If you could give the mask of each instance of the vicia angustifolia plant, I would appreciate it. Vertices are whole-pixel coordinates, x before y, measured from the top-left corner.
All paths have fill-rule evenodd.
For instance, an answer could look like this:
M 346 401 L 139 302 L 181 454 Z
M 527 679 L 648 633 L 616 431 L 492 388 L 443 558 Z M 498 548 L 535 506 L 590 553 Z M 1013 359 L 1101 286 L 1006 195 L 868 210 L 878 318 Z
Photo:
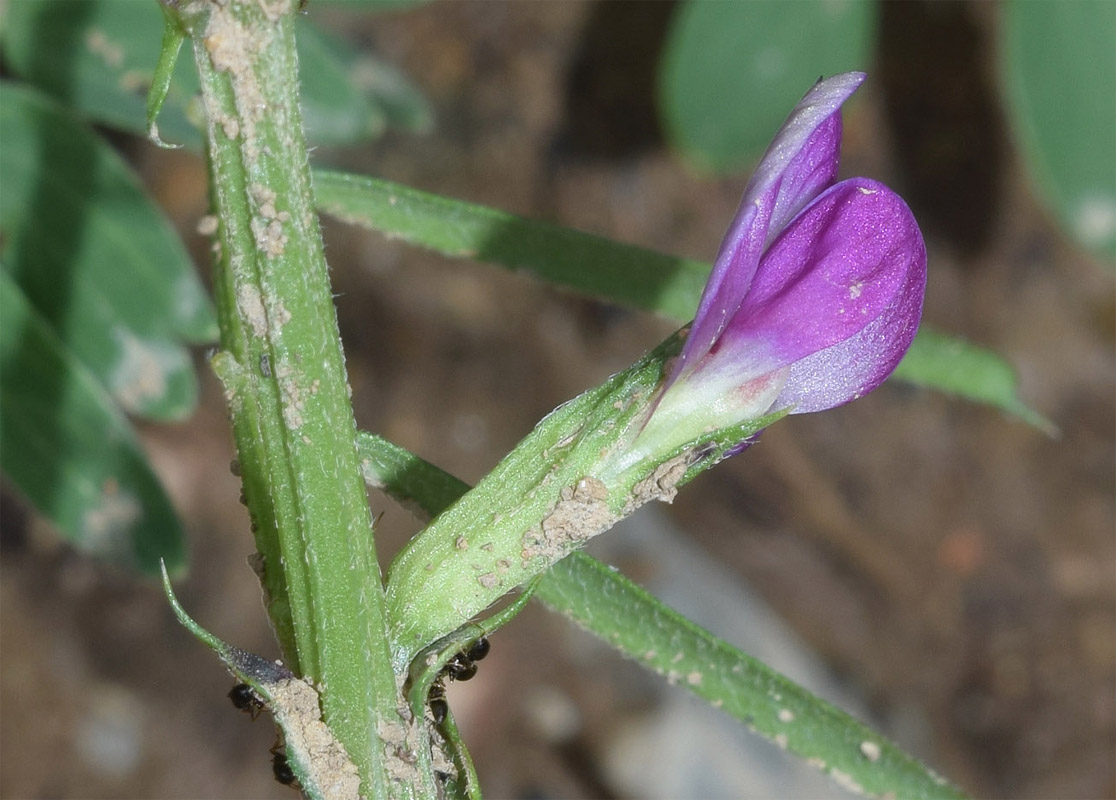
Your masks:
M 476 642 L 515 614 L 532 593 L 593 629 L 576 604 L 635 587 L 576 551 L 652 499 L 668 502 L 696 475 L 748 446 L 763 428 L 788 414 L 825 410 L 868 393 L 888 377 L 912 343 L 921 316 L 927 259 L 919 228 L 905 203 L 890 189 L 865 177 L 837 181 L 841 141 L 841 107 L 866 77 L 853 72 L 819 81 L 793 110 L 754 172 L 718 255 L 693 321 L 630 368 L 554 410 L 471 491 L 372 435 L 357 437 L 364 479 L 421 509 L 431 520 L 392 561 L 381 593 L 371 545 L 353 539 L 368 522 L 358 518 L 315 532 L 314 522 L 326 502 L 296 485 L 288 501 L 268 487 L 288 487 L 290 468 L 260 436 L 260 419 L 275 418 L 270 429 L 280 452 L 305 454 L 295 476 L 311 468 L 320 431 L 309 436 L 312 397 L 323 394 L 341 372 L 315 372 L 311 386 L 299 345 L 286 337 L 297 295 L 284 299 L 282 261 L 300 238 L 289 219 L 308 219 L 299 206 L 258 184 L 286 140 L 268 133 L 257 99 L 260 89 L 225 50 L 243 31 L 215 10 L 196 49 L 213 79 L 212 104 L 245 117 L 240 127 L 210 126 L 210 145 L 216 183 L 242 187 L 217 198 L 220 250 L 218 310 L 240 323 L 222 327 L 230 335 L 213 362 L 228 392 L 270 613 L 288 663 L 320 690 L 323 718 L 337 741 L 329 753 L 315 753 L 300 733 L 291 686 L 304 696 L 306 683 L 224 645 L 188 622 L 217 649 L 236 676 L 270 708 L 284 733 L 286 761 L 307 794 L 328 796 L 327 786 L 361 784 L 368 795 L 478 795 L 477 782 L 445 699 L 444 682 L 475 671 Z M 817 747 L 814 731 L 776 733 L 769 727 L 787 716 L 770 708 L 734 711 L 790 749 L 810 755 L 841 776 L 863 762 L 863 750 Z M 905 777 L 941 788 L 936 776 L 842 716 L 873 754 L 883 751 Z M 654 636 L 681 636 L 675 628 L 624 647 L 656 669 Z M 256 363 L 268 363 L 263 379 L 280 376 L 280 395 L 256 395 L 263 382 Z M 484 616 L 489 607 L 518 587 L 519 598 L 496 615 Z M 895 776 L 861 776 L 862 786 L 891 786 Z M 715 665 L 703 662 L 689 673 L 695 687 Z M 737 669 L 746 657 L 731 650 L 722 660 Z M 352 758 L 337 778 L 337 752 Z M 789 681 L 779 698 L 803 696 Z M 629 613 L 652 600 L 632 595 Z M 262 145 L 244 141 L 246 131 L 266 140 Z M 179 13 L 187 29 L 199 19 Z M 231 77 L 233 103 L 222 85 Z
M 311 80 L 300 95 L 298 63 L 325 65 L 340 46 L 313 32 L 301 54 L 294 49 L 298 0 L 160 0 L 167 21 L 146 115 L 134 128 L 162 138 L 205 148 L 211 207 L 198 230 L 213 238 L 213 311 L 185 260 L 143 309 L 130 306 L 154 353 L 176 352 L 183 395 L 194 387 L 187 357 L 167 330 L 199 340 L 221 336 L 209 363 L 223 385 L 268 616 L 278 640 L 281 662 L 238 650 L 199 627 L 170 596 L 182 623 L 215 650 L 237 680 L 233 702 L 254 715 L 266 708 L 281 730 L 274 773 L 312 798 L 478 798 L 481 789 L 452 714 L 445 684 L 472 676 L 494 633 L 533 597 L 851 787 L 873 796 L 959 797 L 959 791 L 870 729 L 691 622 L 582 550 L 586 543 L 651 501 L 671 502 L 688 481 L 751 445 L 764 429 L 788 415 L 828 410 L 871 392 L 894 373 L 908 351 L 935 364 L 972 355 L 944 336 L 918 339 L 928 262 L 920 228 L 902 198 L 870 177 L 839 178 L 843 106 L 866 79 L 859 71 L 818 80 L 795 105 L 757 165 L 711 267 L 361 176 L 311 169 L 303 123 L 343 117 L 354 131 L 402 109 L 412 122 L 422 117 L 422 98 L 395 75 L 379 107 L 343 114 L 368 98 L 357 91 L 335 98 Z M 383 438 L 356 429 L 317 211 L 442 252 L 532 271 L 546 280 L 688 323 L 630 367 L 557 407 L 472 488 Z M 5 425 L 5 467 L 17 485 L 81 546 L 85 505 L 50 508 L 57 498 L 112 487 L 138 508 L 134 529 L 98 539 L 97 548 L 148 570 L 182 568 L 185 551 L 170 508 L 126 421 L 96 382 L 122 373 L 92 335 L 63 341 L 35 314 L 47 281 L 27 242 L 51 240 L 49 230 L 9 237 L 14 268 L 0 268 L 0 355 L 5 356 L 5 407 L 37 409 L 33 381 L 82 368 L 69 393 L 75 424 L 42 434 L 34 413 L 25 426 Z M 100 152 L 41 91 L 5 82 L 1 120 L 7 152 L 20 153 L 44 130 L 64 135 L 73 153 Z M 368 485 L 405 504 L 425 525 L 380 572 Z M 22 186 L 21 159 L 3 154 L 7 197 L 38 197 L 41 207 L 67 207 L 49 193 L 76 180 Z M 55 3 L 13 3 L 8 31 L 69 24 Z M 73 491 L 55 486 L 25 453 L 50 446 L 80 465 L 51 479 L 77 475 Z M 99 0 L 82 8 L 107 15 L 89 29 L 128 23 L 138 2 Z M 101 313 L 128 272 L 81 275 Z M 102 441 L 86 431 L 100 426 L 128 457 L 90 477 Z M 175 59 L 185 41 L 192 45 L 197 86 L 175 88 Z M 965 392 L 959 382 L 915 364 L 904 378 L 923 385 Z M 115 201 L 137 191 L 128 175 L 105 181 Z M 1026 415 L 1009 379 L 1005 397 L 980 399 Z M 14 38 L 6 44 L 15 73 L 30 58 Z M 30 340 L 53 357 L 7 358 Z M 27 204 L 6 199 L 0 208 L 4 226 Z M 135 414 L 159 404 L 120 391 Z M 147 278 L 167 259 L 143 257 L 137 270 Z M 143 492 L 156 492 L 166 513 L 154 516 Z M 176 305 L 192 309 L 191 325 L 172 318 Z M 98 163 L 105 175 L 122 168 L 114 156 Z M 57 41 L 101 41 L 86 31 Z M 319 74 L 348 74 L 351 62 Z M 68 298 L 82 311 L 88 292 Z M 183 399 L 164 418 L 189 409 Z M 104 90 L 128 83 L 116 74 Z

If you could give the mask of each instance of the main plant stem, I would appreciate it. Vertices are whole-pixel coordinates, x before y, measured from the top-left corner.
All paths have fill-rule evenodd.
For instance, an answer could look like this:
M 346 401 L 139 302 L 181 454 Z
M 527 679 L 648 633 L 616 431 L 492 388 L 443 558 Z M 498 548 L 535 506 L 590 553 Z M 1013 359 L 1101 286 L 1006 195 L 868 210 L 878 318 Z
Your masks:
M 219 251 L 215 291 L 221 326 L 221 351 L 213 361 L 226 389 L 246 499 L 252 517 L 270 614 L 289 666 L 319 687 L 324 720 L 359 768 L 364 797 L 382 798 L 390 794 L 379 725 L 395 723 L 397 691 L 389 654 L 381 582 L 371 538 L 371 520 L 354 443 L 355 427 L 318 222 L 313 205 L 309 168 L 298 99 L 298 80 L 293 27 L 297 0 L 164 0 L 191 36 L 203 94 Z

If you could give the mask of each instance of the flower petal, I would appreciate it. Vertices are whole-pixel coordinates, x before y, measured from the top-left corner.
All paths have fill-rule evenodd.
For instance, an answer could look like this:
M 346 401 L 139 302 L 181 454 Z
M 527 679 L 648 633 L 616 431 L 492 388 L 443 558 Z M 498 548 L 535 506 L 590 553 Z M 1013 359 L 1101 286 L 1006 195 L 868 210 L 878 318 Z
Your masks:
M 800 210 L 836 178 L 841 138 L 840 107 L 865 79 L 864 73 L 849 72 L 820 81 L 808 92 L 786 120 L 762 159 L 746 189 L 738 211 L 724 239 L 701 299 L 689 337 L 668 383 L 695 366 L 712 347 L 728 324 L 748 291 L 764 249 Z
M 750 290 L 718 344 L 712 362 L 745 355 L 755 371 L 791 366 L 791 374 L 774 407 L 795 406 L 795 414 L 832 407 L 871 390 L 891 372 L 912 340 L 920 319 L 926 272 L 925 247 L 917 223 L 903 200 L 888 188 L 872 180 L 860 178 L 843 181 L 827 190 L 796 217 L 763 257 Z

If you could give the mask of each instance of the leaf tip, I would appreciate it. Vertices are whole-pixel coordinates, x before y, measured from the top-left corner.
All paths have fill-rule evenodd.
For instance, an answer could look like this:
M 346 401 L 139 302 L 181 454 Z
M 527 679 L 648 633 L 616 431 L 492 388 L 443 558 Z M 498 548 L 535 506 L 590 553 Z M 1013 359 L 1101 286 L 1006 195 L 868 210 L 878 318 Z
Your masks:
M 148 124 L 147 136 L 148 140 L 158 147 L 164 149 L 180 149 L 184 146 L 180 143 L 169 143 L 162 139 L 159 133 L 157 124 L 153 121 Z

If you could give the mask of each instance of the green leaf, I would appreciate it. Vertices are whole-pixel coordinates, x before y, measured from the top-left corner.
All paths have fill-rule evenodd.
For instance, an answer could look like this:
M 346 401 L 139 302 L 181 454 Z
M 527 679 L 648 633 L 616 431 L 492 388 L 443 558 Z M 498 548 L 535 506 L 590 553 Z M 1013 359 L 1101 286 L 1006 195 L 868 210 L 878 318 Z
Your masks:
M 146 92 L 154 84 L 165 24 L 157 0 L 20 0 L 9 5 L 0 37 L 11 70 L 95 122 L 141 135 L 148 134 Z M 304 122 L 311 142 L 320 145 L 350 143 L 378 135 L 388 122 L 416 129 L 429 124 L 430 111 L 423 98 L 398 72 L 360 54 L 338 39 L 322 32 L 306 19 L 300 19 L 297 45 L 303 89 L 302 102 Z M 167 92 L 158 121 L 160 137 L 168 142 L 200 148 L 201 136 L 189 119 L 197 117 L 192 105 L 198 92 L 197 76 L 188 59 L 183 59 L 174 67 L 171 80 L 162 86 L 167 76 L 161 74 L 157 86 Z
M 555 565 L 539 581 L 536 595 L 553 610 L 563 614 L 630 657 L 721 708 L 767 738 L 805 758 L 820 761 L 822 768 L 848 788 L 853 782 L 868 794 L 907 798 L 964 796 L 933 772 L 858 721 L 678 614 L 610 567 L 578 551 Z M 379 436 L 360 431 L 356 440 L 367 482 L 401 501 L 406 506 L 435 516 L 468 491 L 468 485 Z M 457 635 L 468 637 L 470 625 Z
M 449 256 L 485 261 L 514 270 L 525 270 L 544 280 L 606 301 L 661 314 L 680 322 L 691 320 L 711 267 L 706 263 L 673 257 L 555 225 L 525 219 L 498 210 L 424 192 L 383 180 L 335 172 L 315 171 L 314 178 L 318 209 L 338 218 Z M 902 380 L 1008 410 L 1043 430 L 1050 430 L 1049 424 L 1019 400 L 1017 380 L 1011 367 L 995 354 L 940 334 L 920 333 L 895 376 Z
M 359 52 L 340 39 L 326 33 L 304 20 L 298 27 L 297 36 L 304 122 L 308 139 L 318 145 L 338 145 L 379 137 L 389 126 L 412 131 L 427 131 L 433 124 L 433 111 L 423 96 L 400 71 L 368 54 Z
M 371 55 L 346 48 L 336 54 L 344 61 L 348 71 L 348 79 L 369 101 L 379 111 L 389 127 L 416 133 L 427 133 L 434 127 L 434 112 L 428 101 L 403 72 L 390 64 Z
M 712 703 L 763 736 L 816 765 L 847 788 L 872 797 L 932 798 L 965 797 L 962 793 L 930 769 L 851 716 L 820 699 L 788 679 L 691 622 L 606 565 L 578 552 L 555 565 L 540 583 L 535 596 L 553 610 L 564 615 L 636 661 Z
M 386 127 L 386 119 L 381 109 L 370 103 L 354 86 L 347 67 L 356 56 L 344 42 L 319 30 L 305 19 L 297 27 L 296 45 L 298 54 L 303 121 L 308 141 L 322 145 L 333 145 L 359 141 L 380 136 Z
M 4 46 L 5 60 L 12 72 L 94 121 L 110 127 L 146 136 L 146 98 L 160 54 L 164 27 L 164 16 L 155 0 L 19 0 L 8 5 L 0 42 Z M 177 63 L 158 124 L 163 140 L 200 147 L 200 134 L 187 118 L 186 107 L 197 91 L 197 79 L 187 58 Z
M 762 153 L 790 107 L 818 77 L 868 67 L 875 24 L 874 5 L 866 0 L 801 0 L 791 3 L 690 0 L 680 6 L 668 32 L 660 73 L 659 106 L 664 128 L 672 142 L 694 166 L 708 172 L 729 172 L 740 168 Z
M 1116 61 L 1113 57 L 1113 43 L 1116 39 L 1116 6 L 1109 0 L 1034 0 L 1003 5 L 1005 44 L 1001 67 L 1007 92 L 1009 116 L 1031 172 L 1063 225 L 1083 246 L 1116 261 Z
M 1050 421 L 1024 404 L 1017 395 L 1018 379 L 1014 369 L 996 353 L 923 327 L 918 332 L 915 342 L 895 371 L 894 378 L 952 393 L 972 401 L 997 407 L 1020 418 L 1029 424 L 1051 435 L 1056 434 L 1056 428 Z
M 460 257 L 490 262 L 510 269 L 527 271 L 549 282 L 602 299 L 661 314 L 681 321 L 691 318 L 710 269 L 708 264 L 661 254 L 567 228 L 526 219 L 502 211 L 425 192 L 374 178 L 319 170 L 313 174 L 318 209 L 348 223 L 357 224 L 452 257 Z
M 0 459 L 6 475 L 76 548 L 88 554 L 157 575 L 161 558 L 175 571 L 185 564 L 185 547 L 178 519 L 125 418 L 97 380 L 57 336 L 46 318 L 32 305 L 6 270 L 0 268 L 0 439 Z
M 129 411 L 153 418 L 178 420 L 191 412 L 196 400 L 196 381 L 190 355 L 177 340 L 211 341 L 217 333 L 213 309 L 177 234 L 146 195 L 129 167 L 93 132 L 50 99 L 27 87 L 0 83 L 0 169 L 4 177 L 4 190 L 0 195 L 0 226 L 5 264 L 30 301 L 73 352 Z
M 469 491 L 469 485 L 389 441 L 369 432 L 357 431 L 357 447 L 366 484 L 383 491 L 428 521 Z

